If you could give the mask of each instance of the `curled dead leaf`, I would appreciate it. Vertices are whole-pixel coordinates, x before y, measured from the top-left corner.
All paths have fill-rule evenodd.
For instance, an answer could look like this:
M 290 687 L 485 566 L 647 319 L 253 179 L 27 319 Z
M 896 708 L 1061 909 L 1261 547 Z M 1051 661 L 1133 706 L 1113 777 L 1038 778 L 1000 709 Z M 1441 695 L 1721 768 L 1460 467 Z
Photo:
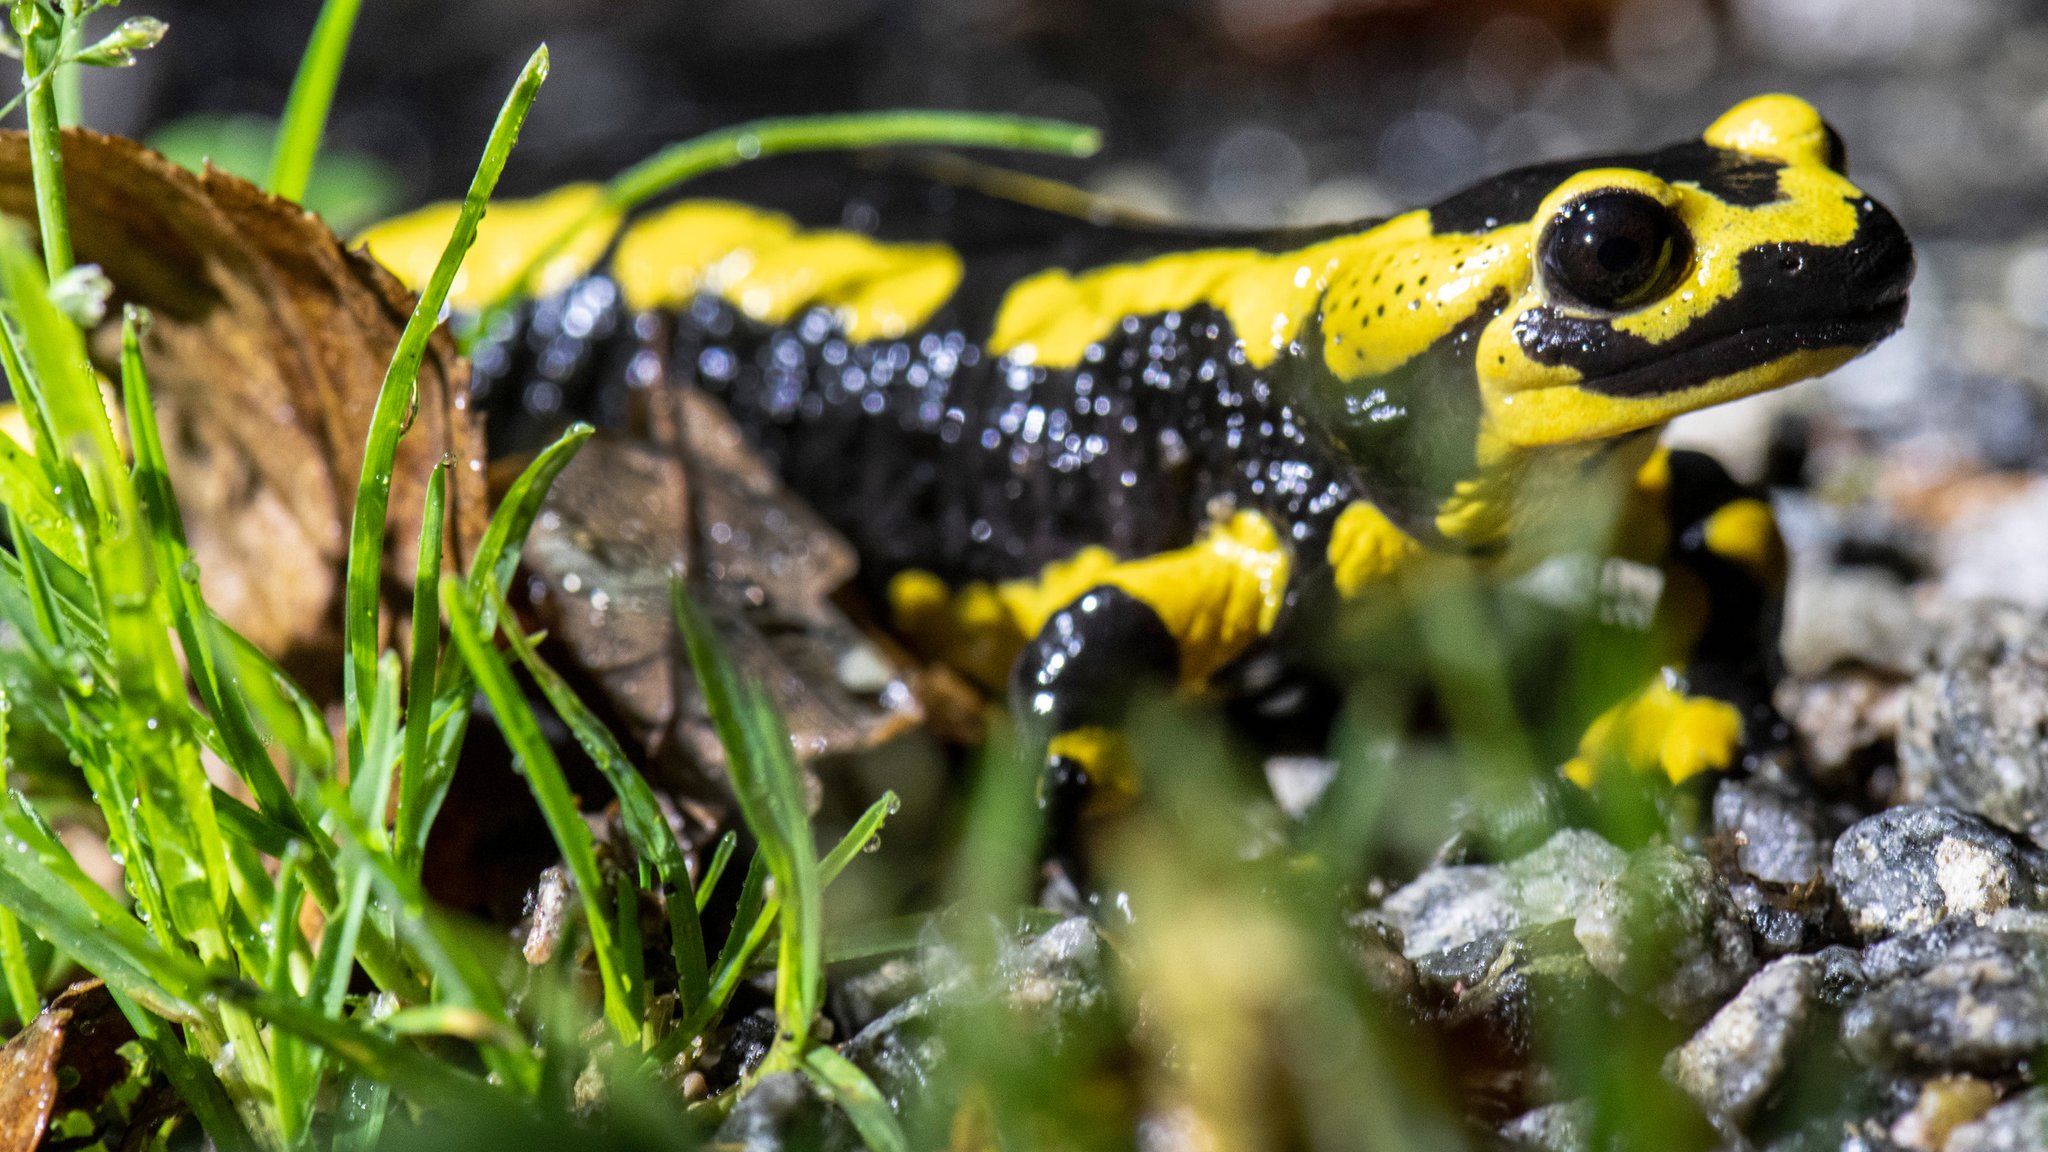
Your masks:
M 76 259 L 99 265 L 114 285 L 114 304 L 142 304 L 155 318 L 143 344 L 169 464 L 208 600 L 237 630 L 317 685 L 339 665 L 341 565 L 369 421 L 389 358 L 410 313 L 414 297 L 374 260 L 349 248 L 314 215 L 221 171 L 189 172 L 133 140 L 68 130 L 63 143 Z M 386 557 L 393 617 L 401 613 L 417 550 L 420 513 L 430 469 L 445 456 L 455 461 L 449 492 L 450 549 L 456 562 L 465 561 L 487 519 L 482 434 L 467 407 L 468 368 L 444 329 L 434 337 L 421 370 L 417 417 L 401 445 L 393 478 Z M 34 219 L 27 138 L 19 132 L 0 132 L 0 213 Z M 110 369 L 119 342 L 111 323 L 94 336 L 95 359 Z
M 131 1076 L 131 1067 L 120 1049 L 136 1036 L 109 993 L 98 980 L 87 980 L 69 987 L 21 1032 L 0 1048 L 0 1152 L 30 1152 L 41 1145 L 53 1117 L 76 1110 L 96 1114 L 114 1087 Z

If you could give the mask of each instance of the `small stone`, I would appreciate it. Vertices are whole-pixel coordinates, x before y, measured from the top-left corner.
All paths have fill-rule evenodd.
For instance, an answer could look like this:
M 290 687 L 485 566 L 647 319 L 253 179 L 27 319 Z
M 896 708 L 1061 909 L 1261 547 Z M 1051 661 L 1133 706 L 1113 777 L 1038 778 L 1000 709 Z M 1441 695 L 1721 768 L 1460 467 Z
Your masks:
M 1875 567 L 1833 567 L 1822 565 L 1795 565 L 1786 598 L 1784 627 L 1781 646 L 1789 673 L 1800 678 L 1816 677 L 1842 667 L 1863 667 L 1908 674 L 1915 669 L 1915 656 L 1924 642 L 1926 625 L 1915 612 L 1910 588 L 1896 577 Z
M 1517 1152 L 1588 1152 L 1592 1147 L 1594 1109 L 1591 1100 L 1580 1099 L 1547 1104 L 1524 1113 L 1501 1126 L 1500 1135 L 1504 1144 Z
M 1927 934 L 1949 946 L 1897 949 L 1893 958 L 1866 956 L 1866 968 L 1888 975 L 1895 964 L 1904 970 L 1894 980 L 1877 985 L 1849 1007 L 1843 1018 L 1843 1040 L 1851 1054 L 1868 1065 L 1910 1072 L 1968 1072 L 1996 1077 L 2035 1057 L 2048 1041 L 2048 938 L 2031 932 L 2000 931 L 1966 926 Z
M 1841 945 L 1831 945 L 1812 955 L 1820 967 L 1819 997 L 1822 1003 L 1830 1008 L 1840 1008 L 1863 994 L 1870 982 L 1865 971 L 1861 956 L 1854 950 Z
M 1827 861 L 1822 816 L 1812 799 L 1798 795 L 1789 787 L 1760 779 L 1730 780 L 1723 782 L 1715 793 L 1713 805 L 1713 830 L 1733 838 L 1737 846 L 1737 861 L 1745 872 L 1759 879 L 1787 885 L 1809 884 L 1819 874 Z
M 1898 756 L 1905 799 L 1916 802 L 1934 802 L 1972 812 L 2017 832 L 2048 832 L 2048 698 L 2048 623 L 2040 614 L 2005 605 L 1972 605 L 1954 610 L 1931 652 L 1932 667 L 1918 676 L 1903 693 L 1899 722 Z
M 1489 935 L 1507 933 L 1518 928 L 1574 919 L 1601 883 L 1620 872 L 1628 857 L 1619 849 L 1592 832 L 1570 828 L 1556 833 L 1542 847 L 1510 863 L 1436 867 L 1425 872 L 1386 899 L 1381 911 L 1403 933 L 1405 955 L 1415 958 L 1465 945 Z
M 1775 703 L 1795 731 L 1805 761 L 1817 780 L 1836 781 L 1851 777 L 1863 766 L 1892 759 L 1898 724 L 1903 682 L 1893 674 L 1857 669 L 1846 669 L 1815 678 L 1783 681 L 1774 695 Z
M 1711 1114 L 1726 1118 L 1739 1128 L 1746 1125 L 1783 1076 L 1818 998 L 1822 975 L 1822 962 L 1807 956 L 1787 956 L 1763 968 L 1687 1042 L 1666 1059 L 1663 1074 Z
M 1666 1015 L 1677 1020 L 1698 1020 L 1724 1002 L 1758 966 L 1746 924 L 1713 867 L 1705 860 L 1662 844 L 1635 852 L 1622 876 L 1603 884 L 1576 924 L 1575 934 L 1591 964 L 1623 990 L 1644 997 Z
M 1836 842 L 1833 859 L 1837 892 L 1854 928 L 1866 938 L 1917 932 L 1953 916 L 1980 923 L 2005 908 L 2040 909 L 2048 898 L 2048 854 L 1973 815 L 1939 807 L 1903 806 L 1881 812 L 1850 827 Z
M 907 1126 L 945 1128 L 951 1104 L 929 1090 L 953 1060 L 944 1021 L 997 1007 L 1030 1024 L 1034 1040 L 1056 1053 L 1076 1037 L 1098 1037 L 1114 1033 L 1112 985 L 1098 931 L 1089 920 L 1076 916 L 1037 933 L 1017 933 L 991 919 L 986 930 L 993 935 L 993 966 L 975 967 L 941 939 L 933 938 L 924 949 L 922 965 L 924 988 L 861 1029 L 840 1047 L 841 1054 L 866 1072 L 879 1091 L 895 1105 Z
M 1913 1152 L 1942 1152 L 1948 1147 L 1952 1130 L 1981 1116 L 1997 1101 L 1997 1091 L 1990 1083 L 1971 1077 L 1942 1077 L 1926 1082 L 1913 1108 L 1895 1120 L 1890 1129 L 1890 1137 L 1898 1145 Z
M 2035 1152 L 2048 1146 L 2048 1092 L 2040 1088 L 2030 1088 L 1991 1108 L 1980 1117 L 1957 1127 L 1951 1132 L 1943 1152 Z
M 778 1073 L 761 1078 L 736 1104 L 714 1137 L 716 1143 L 735 1152 L 782 1152 L 796 1148 L 852 1151 L 860 1146 L 859 1139 L 811 1085 L 809 1080 L 797 1073 Z
M 1831 897 L 1820 887 L 1786 887 L 1745 879 L 1733 882 L 1728 887 L 1729 899 L 1749 927 L 1760 955 L 1774 957 L 1805 951 L 1824 938 Z

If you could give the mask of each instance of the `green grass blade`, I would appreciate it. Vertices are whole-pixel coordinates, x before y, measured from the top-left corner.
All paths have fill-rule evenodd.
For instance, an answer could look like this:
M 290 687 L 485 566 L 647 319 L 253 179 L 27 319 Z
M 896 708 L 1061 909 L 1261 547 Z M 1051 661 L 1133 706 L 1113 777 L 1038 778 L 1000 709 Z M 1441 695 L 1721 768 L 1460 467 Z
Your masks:
M 65 511 L 51 495 L 46 476 L 34 457 L 4 432 L 0 432 L 0 502 L 17 514 L 33 537 L 74 568 L 82 568 L 84 561 L 77 540 L 69 531 Z
M 188 957 L 164 950 L 135 916 L 89 878 L 19 792 L 9 793 L 10 804 L 0 808 L 0 902 L 21 917 L 42 937 L 123 992 L 160 1015 L 179 1020 L 195 1019 L 205 971 Z
M 721 879 L 737 847 L 738 836 L 736 831 L 728 831 L 719 840 L 710 859 L 697 883 L 697 906 L 700 913 Z
M 863 1071 L 830 1047 L 820 1045 L 804 1053 L 802 1068 L 817 1086 L 847 1114 L 871 1152 L 909 1152 L 908 1139 L 885 1098 Z
M 686 1012 L 702 1000 L 709 983 L 704 939 L 685 857 L 650 787 L 599 719 L 585 706 L 566 682 L 540 658 L 527 638 L 508 621 L 502 631 L 515 655 L 616 793 L 629 840 L 642 860 L 652 865 L 661 879 L 671 934 L 671 949 L 679 973 L 678 992 Z
M 803 792 L 801 773 L 790 739 L 772 705 L 759 690 L 743 682 L 709 621 L 678 580 L 673 596 L 677 620 L 707 708 L 726 748 L 728 773 L 743 815 L 776 882 L 782 936 L 775 1003 L 782 1036 L 792 1054 L 805 1051 L 822 992 L 823 951 L 822 890 Z
M 151 386 L 141 358 L 140 334 L 147 315 L 131 305 L 125 312 L 122 333 L 121 370 L 124 402 L 134 458 L 134 480 L 155 549 L 159 570 L 163 573 L 171 611 L 193 686 L 216 726 L 224 758 L 249 787 L 266 818 L 293 834 L 306 835 L 308 829 L 288 787 L 265 751 L 240 692 L 224 690 L 214 645 L 208 636 L 213 618 L 204 605 L 182 521 L 172 490 L 154 407 Z
M 395 1041 L 361 1024 L 335 1019 L 294 998 L 274 996 L 249 981 L 216 980 L 209 989 L 212 997 L 242 1006 L 256 1016 L 316 1044 L 370 1078 L 392 1085 L 406 1097 L 426 1106 L 480 1114 L 524 1109 L 523 1102 L 436 1058 Z
M 492 967 L 493 952 L 457 935 L 455 928 L 432 903 L 417 878 L 387 853 L 372 850 L 373 832 L 348 807 L 336 784 L 326 783 L 327 806 L 344 836 L 343 857 L 351 868 L 367 869 L 374 877 L 381 898 L 392 911 L 400 934 L 414 946 L 448 1006 L 481 1015 L 491 1022 L 492 1034 L 517 1037 L 518 1031 Z M 524 1092 L 539 1082 L 538 1063 L 523 1040 L 484 1049 L 484 1059 L 499 1080 Z
M 863 815 L 819 864 L 818 871 L 822 885 L 829 886 L 858 855 L 874 843 L 883 825 L 901 806 L 894 791 L 889 791 L 870 805 Z
M 575 880 L 598 965 L 607 1019 L 621 1040 L 637 1042 L 641 1021 L 628 1010 L 632 991 L 624 987 L 610 910 L 606 906 L 610 892 L 597 862 L 591 833 L 534 713 L 500 654 L 490 645 L 474 606 L 460 584 L 443 586 L 444 607 L 457 648 L 490 705 Z
M 214 1146 L 224 1152 L 259 1152 L 261 1146 L 251 1135 L 218 1077 L 206 1063 L 190 1055 L 173 1027 L 110 985 L 109 989 L 152 1060 L 161 1069 L 182 1102 L 191 1111 Z
M 532 461 L 512 485 L 493 514 L 472 561 L 468 584 L 481 606 L 480 628 L 486 636 L 496 630 L 497 608 L 515 573 L 525 540 L 555 479 L 594 432 L 588 424 L 576 423 Z M 475 685 L 463 660 L 449 659 L 442 662 L 429 732 L 429 744 L 421 767 L 413 812 L 397 848 L 416 874 L 428 836 L 450 786 L 467 727 Z
M 913 145 L 991 148 L 1075 156 L 1090 155 L 1100 147 L 1100 133 L 1096 129 L 1044 119 L 965 113 L 899 111 L 816 116 L 756 121 L 726 128 L 668 147 L 612 178 L 597 205 L 542 245 L 510 281 L 504 294 L 483 309 L 478 331 L 488 331 L 495 316 L 511 305 L 577 235 L 615 213 L 626 212 L 697 176 L 765 156 L 791 152 Z
M 508 490 L 488 524 L 471 564 L 470 584 L 484 614 L 478 618 L 489 634 L 496 629 L 497 606 L 508 588 L 520 561 L 524 543 L 554 482 L 594 433 L 594 427 L 578 421 L 565 430 L 560 437 L 535 457 Z
M 434 686 L 440 650 L 439 584 L 445 528 L 446 488 L 449 464 L 445 461 L 435 467 L 429 481 L 422 519 L 420 550 L 414 585 L 411 657 L 406 705 L 405 742 L 396 824 L 392 841 L 415 869 L 419 862 L 412 846 L 417 843 L 423 855 L 423 804 L 435 700 Z
M 400 440 L 416 401 L 418 371 L 459 267 L 475 239 L 477 228 L 522 126 L 549 68 L 544 46 L 532 55 L 500 112 L 452 235 L 399 340 L 372 414 L 350 533 L 344 595 L 344 635 L 348 656 L 344 676 L 344 708 L 351 764 L 359 761 L 362 750 L 361 723 L 375 673 L 379 595 L 392 470 Z
M 18 1024 L 25 1026 L 42 1006 L 35 979 L 31 973 L 18 921 L 11 911 L 0 911 L 0 973 Z M 12 711 L 12 701 L 4 685 L 0 685 L 0 786 L 5 786 L 5 775 L 13 762 L 9 746 L 9 718 Z
M 361 6 L 361 0 L 326 0 L 310 37 L 283 112 L 266 187 L 271 193 L 295 202 L 303 200 L 314 169 L 332 103 Z
M 52 13 L 39 12 L 25 31 L 18 24 L 30 141 L 31 173 L 48 277 L 53 280 L 71 268 L 73 262 L 66 199 L 56 84 L 49 82 L 60 65 L 68 21 L 52 20 Z

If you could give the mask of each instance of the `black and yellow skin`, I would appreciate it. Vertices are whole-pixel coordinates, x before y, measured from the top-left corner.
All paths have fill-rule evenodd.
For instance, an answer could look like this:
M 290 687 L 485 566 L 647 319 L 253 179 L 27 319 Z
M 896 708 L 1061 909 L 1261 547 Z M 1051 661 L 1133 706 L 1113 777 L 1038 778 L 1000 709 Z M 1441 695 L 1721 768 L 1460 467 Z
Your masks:
M 1522 571 L 1598 509 L 1625 506 L 1619 546 L 1667 569 L 1664 611 L 1689 643 L 1657 681 L 1595 722 L 1566 773 L 1582 781 L 1616 763 L 1674 778 L 1728 766 L 1770 720 L 1767 686 L 1784 557 L 1767 506 L 1702 456 L 1658 450 L 1657 430 L 1673 416 L 1829 371 L 1900 325 L 1913 256 L 1897 221 L 1845 177 L 1839 141 L 1805 102 L 1773 95 L 1742 103 L 1695 140 L 1659 151 L 1524 168 L 1392 219 L 1288 233 L 1221 235 L 1114 219 L 1070 191 L 1024 182 L 881 180 L 834 219 L 801 219 L 762 207 L 699 199 L 582 234 L 539 285 L 543 299 L 479 355 L 480 374 L 527 419 L 609 383 L 689 382 L 722 400 L 757 446 L 860 550 L 866 580 L 908 638 L 982 681 L 1043 731 L 1066 800 L 1121 776 L 1115 727 L 1135 685 L 1164 680 L 1187 692 L 1229 694 L 1261 655 L 1294 647 L 1333 602 L 1371 596 L 1433 563 L 1476 564 L 1497 575 Z M 494 213 L 470 269 L 469 295 L 484 300 L 595 193 L 575 189 Z M 378 228 L 367 240 L 401 274 L 423 278 L 448 228 L 441 208 Z

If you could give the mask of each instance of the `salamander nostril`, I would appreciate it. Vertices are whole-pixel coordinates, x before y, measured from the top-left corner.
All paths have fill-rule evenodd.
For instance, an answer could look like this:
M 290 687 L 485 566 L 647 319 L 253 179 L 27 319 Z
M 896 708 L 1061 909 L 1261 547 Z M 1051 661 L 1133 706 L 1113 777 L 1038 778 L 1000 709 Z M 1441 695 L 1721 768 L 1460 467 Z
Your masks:
M 1780 258 L 1780 267 L 1783 272 L 1789 275 L 1797 275 L 1803 272 L 1806 266 L 1806 261 L 1803 255 L 1796 253 L 1789 253 Z

